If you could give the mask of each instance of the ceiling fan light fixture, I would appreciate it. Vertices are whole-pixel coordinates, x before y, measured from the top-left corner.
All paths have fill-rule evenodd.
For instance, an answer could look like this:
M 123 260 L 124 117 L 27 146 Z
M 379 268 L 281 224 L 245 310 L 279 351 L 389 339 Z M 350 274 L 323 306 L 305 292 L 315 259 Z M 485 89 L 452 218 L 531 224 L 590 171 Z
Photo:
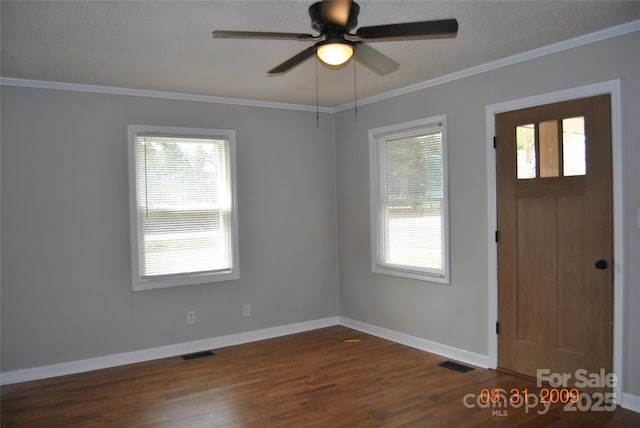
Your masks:
M 317 56 L 326 64 L 335 66 L 344 64 L 352 57 L 354 50 L 353 45 L 343 42 L 330 42 L 317 47 Z

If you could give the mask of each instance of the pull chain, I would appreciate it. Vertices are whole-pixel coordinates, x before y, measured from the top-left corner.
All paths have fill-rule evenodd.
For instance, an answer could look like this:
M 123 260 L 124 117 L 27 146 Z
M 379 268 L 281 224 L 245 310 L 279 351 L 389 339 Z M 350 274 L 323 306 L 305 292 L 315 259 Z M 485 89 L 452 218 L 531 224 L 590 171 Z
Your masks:
M 318 78 L 318 58 L 316 54 L 315 72 L 316 88 L 316 128 L 319 128 L 319 89 Z
M 358 101 L 357 94 L 357 89 L 356 68 L 356 61 L 352 60 L 354 65 L 353 69 L 354 85 L 354 114 L 355 114 L 354 118 L 354 122 L 357 123 L 358 108 L 357 101 Z

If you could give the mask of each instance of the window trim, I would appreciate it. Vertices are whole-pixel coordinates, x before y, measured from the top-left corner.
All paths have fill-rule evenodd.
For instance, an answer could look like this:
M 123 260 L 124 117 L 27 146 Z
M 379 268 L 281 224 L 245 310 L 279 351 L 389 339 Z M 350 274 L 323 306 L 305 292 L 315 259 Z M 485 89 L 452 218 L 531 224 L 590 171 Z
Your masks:
M 368 133 L 369 143 L 370 223 L 371 265 L 373 273 L 408 278 L 428 282 L 450 284 L 450 267 L 449 196 L 447 119 L 446 114 L 442 114 L 421 119 L 370 129 Z M 396 138 L 412 134 L 441 123 L 442 140 L 443 172 L 442 222 L 443 266 L 442 274 L 436 274 L 405 266 L 401 266 L 382 262 L 378 260 L 378 244 L 382 237 L 381 229 L 382 225 L 378 223 L 378 202 L 380 175 L 378 157 L 378 144 L 381 139 L 391 136 Z
M 213 129 L 144 125 L 127 125 L 128 141 L 129 196 L 130 230 L 132 290 L 136 291 L 219 282 L 239 279 L 239 250 L 236 177 L 236 131 L 231 129 Z M 136 139 L 139 134 L 148 135 L 156 135 L 165 137 L 200 138 L 223 139 L 228 141 L 229 147 L 229 169 L 231 184 L 231 223 L 232 267 L 230 271 L 189 274 L 180 274 L 158 278 L 152 278 L 142 279 L 140 269 L 140 256 L 138 238 L 139 225 L 138 218 L 136 175 L 137 156 L 136 145 Z

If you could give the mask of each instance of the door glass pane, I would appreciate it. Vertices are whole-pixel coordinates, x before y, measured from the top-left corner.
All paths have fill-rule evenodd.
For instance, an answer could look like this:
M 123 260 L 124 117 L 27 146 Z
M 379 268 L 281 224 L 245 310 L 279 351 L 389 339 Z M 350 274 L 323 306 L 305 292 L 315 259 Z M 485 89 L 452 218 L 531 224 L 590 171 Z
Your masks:
M 540 177 L 555 177 L 559 176 L 559 145 L 558 120 L 552 120 L 538 123 L 539 141 L 540 173 Z
M 536 167 L 535 134 L 535 128 L 534 124 L 517 126 L 516 131 L 517 159 L 517 179 L 526 179 L 535 178 L 537 174 Z
M 563 176 L 569 176 L 586 175 L 586 170 L 584 117 L 576 117 L 562 120 L 563 138 Z

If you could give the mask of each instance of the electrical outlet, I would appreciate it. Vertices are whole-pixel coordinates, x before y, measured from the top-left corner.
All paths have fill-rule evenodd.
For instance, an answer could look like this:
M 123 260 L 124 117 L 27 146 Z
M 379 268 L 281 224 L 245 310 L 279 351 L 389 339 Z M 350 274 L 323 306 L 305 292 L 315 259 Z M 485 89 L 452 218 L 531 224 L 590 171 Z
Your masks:
M 196 311 L 192 310 L 187 312 L 187 324 L 194 324 L 196 323 L 195 312 Z
M 243 316 L 244 317 L 250 317 L 251 315 L 251 309 L 250 304 L 243 304 L 242 308 Z

